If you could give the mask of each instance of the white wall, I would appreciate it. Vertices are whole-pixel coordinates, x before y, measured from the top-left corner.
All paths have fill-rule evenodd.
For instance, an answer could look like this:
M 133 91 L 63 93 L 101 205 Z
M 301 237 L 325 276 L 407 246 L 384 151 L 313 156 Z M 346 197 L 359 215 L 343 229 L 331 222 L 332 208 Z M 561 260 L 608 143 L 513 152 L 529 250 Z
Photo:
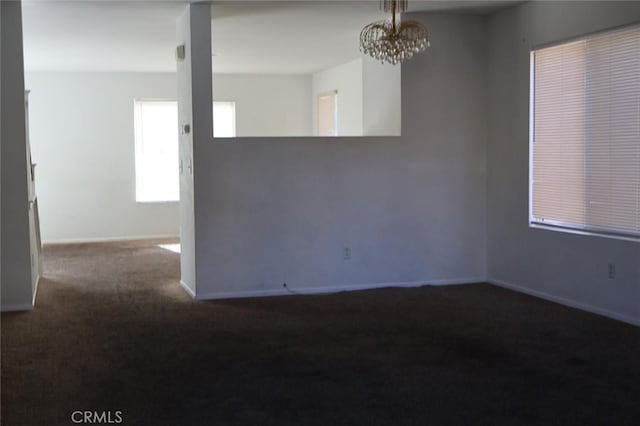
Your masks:
M 135 165 L 133 101 L 137 98 L 176 98 L 176 74 L 120 73 L 53 73 L 35 72 L 26 74 L 27 87 L 30 91 L 30 128 L 33 159 L 36 164 L 36 187 L 40 210 L 43 242 L 80 241 L 178 235 L 178 203 L 136 203 L 135 198 Z
M 1 248 L 0 295 L 2 311 L 31 309 L 35 293 L 32 287 L 28 192 L 28 177 L 26 145 L 22 40 L 21 2 L 0 2 L 0 20 L 1 94 L 0 119 L 2 124 L 0 133 L 1 147 L 1 228 Z
M 401 127 L 401 64 L 393 65 L 387 63 L 383 64 L 368 56 L 363 56 L 362 61 L 363 85 L 363 135 L 368 136 L 401 136 Z
M 486 26 L 483 16 L 418 15 L 439 38 L 428 51 L 409 60 L 402 68 L 402 107 L 414 114 L 404 114 L 402 137 L 348 138 L 242 138 L 194 146 L 196 162 L 195 186 L 197 298 L 284 293 L 283 281 L 293 290 L 345 289 L 377 285 L 481 281 L 485 278 L 486 118 Z M 344 246 L 351 247 L 351 259 L 344 259 Z
M 311 106 L 309 100 L 311 93 L 311 76 L 283 75 L 239 75 L 215 74 L 213 80 L 214 100 L 236 102 L 236 136 L 240 137 L 263 136 L 312 136 Z
M 640 21 L 640 3 L 636 2 L 529 2 L 492 16 L 490 20 L 489 106 L 488 174 L 488 276 L 493 282 L 572 305 L 581 307 L 640 325 L 640 243 L 623 241 L 599 237 L 575 235 L 528 227 L 528 185 L 529 55 L 531 47 L 633 22 Z M 615 280 L 608 279 L 608 261 L 614 261 L 618 267 Z
M 347 63 L 313 74 L 311 78 L 311 108 L 312 128 L 313 136 L 317 135 L 317 99 L 320 94 L 338 90 L 338 136 L 363 136 L 363 95 L 362 62 L 360 58 Z
M 317 135 L 317 96 L 337 89 L 338 95 L 338 136 L 401 136 L 401 65 L 382 64 L 372 58 L 364 55 L 359 59 L 313 74 L 311 78 L 311 104 L 312 134 Z
M 196 268 L 196 257 L 199 250 L 196 234 L 199 225 L 196 208 L 197 198 L 201 188 L 197 183 L 199 171 L 206 169 L 207 164 L 194 154 L 196 149 L 212 141 L 213 133 L 212 107 L 213 101 L 211 46 L 211 6 L 207 3 L 189 4 L 177 22 L 177 45 L 185 44 L 185 60 L 179 62 L 177 68 L 178 96 L 178 114 L 181 127 L 179 142 L 180 161 L 185 165 L 180 173 L 180 190 L 181 196 L 180 213 L 181 253 L 181 285 L 193 298 L 197 290 L 198 272 Z M 186 124 L 190 125 L 190 131 L 183 130 Z
M 81 241 L 178 235 L 179 209 L 177 203 L 135 203 L 135 166 L 133 99 L 176 99 L 176 75 L 171 73 L 104 73 L 28 72 L 26 76 L 27 88 L 31 90 L 30 103 L 30 123 L 33 158 L 37 164 L 37 189 L 40 207 L 43 238 L 44 242 Z M 237 132 L 238 136 L 311 135 L 310 76 L 215 75 L 214 82 L 219 100 L 236 100 Z

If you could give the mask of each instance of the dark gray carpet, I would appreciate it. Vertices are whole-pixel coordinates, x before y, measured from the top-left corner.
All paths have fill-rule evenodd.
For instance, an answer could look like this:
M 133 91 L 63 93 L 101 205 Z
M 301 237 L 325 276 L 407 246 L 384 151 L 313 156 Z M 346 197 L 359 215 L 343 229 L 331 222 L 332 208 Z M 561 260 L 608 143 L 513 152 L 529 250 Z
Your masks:
M 638 328 L 487 285 L 387 289 L 320 296 L 297 296 L 195 303 L 178 287 L 179 257 L 146 242 L 46 247 L 45 278 L 41 281 L 36 310 L 30 313 L 2 314 L 2 341 L 1 404 L 3 425 L 69 425 L 74 410 L 121 411 L 125 425 L 518 425 L 640 425 L 640 332 Z

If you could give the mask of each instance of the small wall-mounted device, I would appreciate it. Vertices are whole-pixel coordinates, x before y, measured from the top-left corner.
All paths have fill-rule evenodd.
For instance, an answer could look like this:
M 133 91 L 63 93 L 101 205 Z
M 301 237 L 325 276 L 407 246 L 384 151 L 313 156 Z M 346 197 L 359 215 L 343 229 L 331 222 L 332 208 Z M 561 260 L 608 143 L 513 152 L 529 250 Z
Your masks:
M 190 124 L 188 123 L 186 123 L 181 126 L 181 133 L 184 135 L 186 135 L 190 133 Z
M 616 277 L 616 265 L 613 261 L 609 261 L 608 264 L 608 278 L 611 279 L 615 279 Z
M 176 47 L 176 56 L 177 60 L 181 61 L 185 59 L 186 55 L 186 49 L 185 44 L 183 44 Z

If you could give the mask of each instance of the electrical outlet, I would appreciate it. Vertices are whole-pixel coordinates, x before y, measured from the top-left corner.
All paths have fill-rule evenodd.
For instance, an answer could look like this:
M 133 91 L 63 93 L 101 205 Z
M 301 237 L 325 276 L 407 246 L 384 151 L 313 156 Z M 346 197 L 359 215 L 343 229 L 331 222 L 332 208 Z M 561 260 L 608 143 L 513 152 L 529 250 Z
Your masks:
M 351 248 L 349 246 L 345 246 L 344 249 L 344 258 L 345 260 L 349 260 L 351 257 Z
M 615 279 L 616 275 L 616 264 L 612 262 L 609 262 L 608 265 L 608 278 L 611 279 Z

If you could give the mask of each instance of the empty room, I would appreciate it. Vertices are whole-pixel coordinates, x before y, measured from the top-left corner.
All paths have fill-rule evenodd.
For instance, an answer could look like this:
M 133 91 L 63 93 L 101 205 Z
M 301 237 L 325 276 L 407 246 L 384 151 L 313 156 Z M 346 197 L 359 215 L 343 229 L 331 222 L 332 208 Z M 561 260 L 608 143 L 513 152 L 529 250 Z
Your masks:
M 1 350 L 0 425 L 126 424 L 131 425 L 416 425 L 489 424 L 636 425 L 640 415 L 640 1 L 160 1 L 25 0 L 0 2 L 1 136 Z

